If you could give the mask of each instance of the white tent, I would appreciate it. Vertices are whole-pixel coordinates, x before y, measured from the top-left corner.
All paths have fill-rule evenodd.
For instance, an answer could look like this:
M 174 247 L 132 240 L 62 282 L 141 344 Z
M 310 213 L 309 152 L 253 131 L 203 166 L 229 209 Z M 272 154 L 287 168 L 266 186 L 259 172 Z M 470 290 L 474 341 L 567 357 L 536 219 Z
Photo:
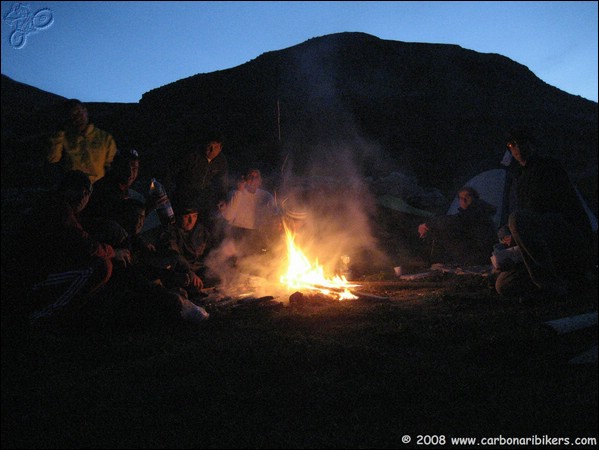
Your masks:
M 497 211 L 494 217 L 494 221 L 497 227 L 507 223 L 507 219 L 511 211 L 514 204 L 514 195 L 512 191 L 512 184 L 507 170 L 503 168 L 498 168 L 485 171 L 475 176 L 468 181 L 464 186 L 470 186 L 478 191 L 482 199 L 496 207 Z M 597 232 L 598 226 L 597 219 L 580 193 L 578 189 L 576 189 L 579 198 L 588 216 L 591 225 L 594 232 Z M 456 194 L 447 212 L 448 215 L 455 214 L 458 212 L 459 202 L 457 194 Z

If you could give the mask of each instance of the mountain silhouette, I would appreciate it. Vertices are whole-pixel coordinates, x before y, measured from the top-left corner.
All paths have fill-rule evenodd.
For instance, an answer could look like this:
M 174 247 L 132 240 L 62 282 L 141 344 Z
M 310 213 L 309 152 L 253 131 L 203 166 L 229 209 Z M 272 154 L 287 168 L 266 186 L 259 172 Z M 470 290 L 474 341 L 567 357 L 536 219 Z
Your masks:
M 524 66 L 501 55 L 480 53 L 455 45 L 416 43 L 384 40 L 368 34 L 348 32 L 317 37 L 282 50 L 268 52 L 234 68 L 189 77 L 146 92 L 137 104 L 88 103 L 91 118 L 97 126 L 113 133 L 119 146 L 136 146 L 144 156 L 141 176 L 162 175 L 169 162 L 198 146 L 205 132 L 217 129 L 226 136 L 225 151 L 233 173 L 256 165 L 266 174 L 292 173 L 344 177 L 349 166 L 356 175 L 378 177 L 397 170 L 417 177 L 421 184 L 437 187 L 450 195 L 474 174 L 497 165 L 505 151 L 504 135 L 509 128 L 524 125 L 533 129 L 542 152 L 560 158 L 575 180 L 594 188 L 592 205 L 596 207 L 597 152 L 598 138 L 597 103 L 567 93 L 545 83 Z M 56 126 L 63 98 L 14 81 L 2 75 L 3 186 L 32 183 L 24 177 L 39 173 L 45 152 L 43 136 Z

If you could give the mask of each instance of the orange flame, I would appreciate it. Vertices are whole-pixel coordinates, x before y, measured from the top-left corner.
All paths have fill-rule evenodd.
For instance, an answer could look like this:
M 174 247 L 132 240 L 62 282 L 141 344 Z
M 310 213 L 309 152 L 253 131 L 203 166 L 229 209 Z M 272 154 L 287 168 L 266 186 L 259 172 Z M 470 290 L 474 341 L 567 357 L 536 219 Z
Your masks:
M 295 234 L 285 227 L 286 240 L 287 246 L 287 254 L 289 262 L 287 271 L 279 280 L 291 290 L 307 290 L 314 291 L 343 300 L 354 299 L 358 298 L 349 291 L 349 288 L 359 286 L 357 285 L 348 283 L 346 277 L 337 275 L 332 278 L 325 278 L 323 267 L 319 265 L 317 259 L 313 265 L 301 250 L 295 244 Z

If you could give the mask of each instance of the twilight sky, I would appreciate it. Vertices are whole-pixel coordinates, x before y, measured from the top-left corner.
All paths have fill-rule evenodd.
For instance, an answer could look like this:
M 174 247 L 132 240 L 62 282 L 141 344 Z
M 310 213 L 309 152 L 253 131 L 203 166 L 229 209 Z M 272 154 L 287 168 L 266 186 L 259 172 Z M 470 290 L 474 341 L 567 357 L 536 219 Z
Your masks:
M 363 32 L 388 40 L 412 42 L 453 44 L 482 53 L 498 53 L 526 66 L 543 81 L 567 92 L 597 102 L 598 94 L 598 3 L 594 1 L 565 2 L 553 1 L 513 2 L 360 2 L 330 2 L 316 1 L 294 2 L 175 2 L 76 2 L 2 2 L 2 40 L 1 73 L 13 79 L 65 97 L 97 102 L 138 102 L 144 92 L 199 73 L 206 73 L 238 66 L 266 52 L 288 48 L 311 38 L 339 32 Z

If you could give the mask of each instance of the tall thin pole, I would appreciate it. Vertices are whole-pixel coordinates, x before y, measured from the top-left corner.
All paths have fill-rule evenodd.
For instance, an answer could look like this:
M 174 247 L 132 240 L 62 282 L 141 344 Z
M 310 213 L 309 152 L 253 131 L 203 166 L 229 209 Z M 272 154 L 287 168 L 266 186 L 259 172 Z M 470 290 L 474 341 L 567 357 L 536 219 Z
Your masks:
M 277 118 L 278 136 L 278 140 L 280 144 L 281 142 L 281 137 L 280 118 L 280 102 L 278 98 L 277 100 Z

